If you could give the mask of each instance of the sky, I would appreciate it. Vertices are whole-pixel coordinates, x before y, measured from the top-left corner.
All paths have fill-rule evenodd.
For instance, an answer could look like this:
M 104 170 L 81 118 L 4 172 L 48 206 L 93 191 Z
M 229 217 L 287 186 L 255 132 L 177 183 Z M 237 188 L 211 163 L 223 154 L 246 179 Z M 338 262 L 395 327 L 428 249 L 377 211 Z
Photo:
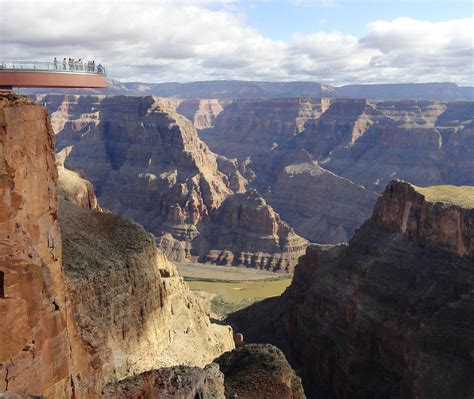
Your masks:
M 0 0 L 0 60 L 28 60 L 51 61 L 55 56 L 95 61 L 106 66 L 110 77 L 124 81 L 159 82 L 234 79 L 276 81 L 312 81 L 335 85 L 369 83 L 454 82 L 463 86 L 474 85 L 474 2 L 470 0 L 294 0 L 165 0 L 106 1 L 94 0 Z

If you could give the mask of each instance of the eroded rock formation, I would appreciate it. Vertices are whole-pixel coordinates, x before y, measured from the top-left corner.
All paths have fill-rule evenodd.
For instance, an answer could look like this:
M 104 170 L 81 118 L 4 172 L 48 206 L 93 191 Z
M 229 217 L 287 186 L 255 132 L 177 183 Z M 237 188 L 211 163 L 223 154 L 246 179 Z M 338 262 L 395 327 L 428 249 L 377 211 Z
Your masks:
M 154 398 L 167 399 L 178 398 L 193 399 L 197 398 L 210 399 L 238 398 L 245 399 L 305 399 L 306 397 L 299 378 L 292 369 L 281 350 L 271 345 L 260 345 L 250 344 L 224 354 L 203 369 L 186 367 L 181 366 L 150 371 L 128 379 L 109 385 L 105 391 L 104 398 Z
M 256 99 L 252 100 L 235 100 L 225 106 L 215 119 L 212 128 L 202 128 L 198 133 L 212 150 L 225 156 L 247 161 L 256 174 L 255 184 L 273 207 L 297 232 L 309 240 L 324 243 L 336 243 L 350 238 L 354 230 L 370 213 L 376 198 L 375 192 L 381 192 L 387 183 L 395 178 L 405 179 L 419 185 L 449 184 L 474 185 L 472 170 L 474 166 L 472 142 L 474 111 L 472 102 L 445 103 L 429 101 L 370 101 L 362 99 Z M 298 210 L 294 202 L 302 187 L 304 192 L 311 191 L 311 196 L 301 195 L 303 206 Z M 338 179 L 326 170 L 346 179 Z M 304 225 L 304 220 L 313 220 L 310 224 Z M 330 204 L 328 208 L 316 204 Z
M 230 196 L 224 202 L 211 216 L 202 229 L 203 233 L 197 246 L 200 250 L 200 259 L 208 262 L 226 265 L 241 265 L 276 271 L 283 271 L 292 272 L 300 256 L 304 254 L 308 242 L 296 234 L 291 227 L 282 221 L 278 215 L 254 189 L 246 192 Z
M 474 383 L 470 377 L 474 371 L 472 330 L 474 326 L 474 259 L 472 250 L 474 211 L 474 198 L 472 187 L 433 187 L 421 189 L 404 182 L 394 181 L 386 189 L 376 206 L 371 218 L 362 225 L 348 245 L 329 248 L 310 247 L 296 268 L 292 284 L 282 296 L 253 306 L 233 317 L 248 340 L 267 340 L 277 343 L 303 371 L 303 379 L 314 397 L 356 398 L 377 397 L 424 398 L 468 398 L 474 394 Z
M 306 398 L 300 379 L 295 373 L 287 361 L 281 350 L 274 346 L 270 345 L 263 345 L 249 344 L 226 353 L 215 360 L 219 366 L 224 375 L 225 389 L 225 398 L 267 399 L 280 398 L 302 399 Z
M 200 125 L 210 125 L 222 109 L 224 102 L 205 100 L 197 102 L 155 98 L 108 97 L 47 96 L 41 99 L 49 105 L 54 125 L 58 130 L 58 143 L 59 157 L 67 166 L 83 170 L 96 188 L 101 204 L 112 211 L 128 216 L 141 223 L 157 237 L 157 243 L 169 259 L 179 261 L 187 259 L 206 259 L 217 263 L 242 264 L 281 270 L 290 270 L 304 250 L 305 242 L 281 221 L 275 212 L 258 212 L 262 235 L 245 235 L 242 226 L 223 224 L 222 236 L 237 238 L 225 248 L 219 231 L 220 224 L 215 222 L 224 211 L 218 211 L 224 202 L 234 205 L 256 177 L 246 163 L 212 153 L 198 137 L 191 122 L 176 112 L 176 107 Z M 249 204 L 243 211 L 256 214 L 259 204 Z M 265 226 L 274 224 L 276 219 L 281 226 L 269 233 Z M 229 198 L 238 193 L 235 201 Z
M 80 362 L 92 364 L 96 370 L 96 377 L 89 371 L 74 378 L 76 388 L 83 392 L 93 392 L 92 388 L 155 368 L 182 365 L 203 367 L 223 352 L 234 347 L 231 327 L 211 323 L 204 304 L 190 292 L 175 268 L 156 247 L 154 238 L 141 227 L 127 218 L 110 213 L 92 211 L 69 192 L 71 171 L 61 170 L 61 192 L 66 193 L 60 207 L 60 221 L 62 228 L 63 254 L 63 266 L 74 318 L 77 325 L 77 335 L 72 342 L 73 350 L 81 354 Z M 188 351 L 189 346 L 199 350 Z

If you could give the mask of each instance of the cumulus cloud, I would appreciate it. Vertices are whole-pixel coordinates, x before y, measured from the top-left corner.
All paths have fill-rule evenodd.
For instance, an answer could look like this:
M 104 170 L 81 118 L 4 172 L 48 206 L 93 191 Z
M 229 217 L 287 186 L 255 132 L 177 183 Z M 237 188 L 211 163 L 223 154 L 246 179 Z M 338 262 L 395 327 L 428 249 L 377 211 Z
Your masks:
M 0 0 L 0 58 L 46 60 L 54 56 L 93 59 L 106 65 L 112 77 L 124 80 L 154 82 L 223 79 L 272 80 L 310 80 L 335 84 L 389 82 L 453 81 L 462 84 L 473 84 L 473 18 L 438 22 L 420 21 L 407 18 L 399 18 L 392 21 L 375 21 L 367 25 L 367 33 L 361 38 L 332 31 L 322 31 L 306 34 L 295 33 L 290 40 L 282 41 L 266 37 L 245 22 L 245 18 L 227 4 L 235 4 L 235 0 L 172 0 L 137 0 L 132 3 L 119 1 L 50 1 Z M 333 5 L 334 1 L 315 0 L 320 4 Z

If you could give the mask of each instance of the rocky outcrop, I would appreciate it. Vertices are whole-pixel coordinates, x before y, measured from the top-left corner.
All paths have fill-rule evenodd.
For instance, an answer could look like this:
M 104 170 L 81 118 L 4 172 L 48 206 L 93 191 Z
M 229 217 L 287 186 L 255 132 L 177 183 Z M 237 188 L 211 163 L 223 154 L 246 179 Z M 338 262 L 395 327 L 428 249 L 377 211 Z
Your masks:
M 250 344 L 224 354 L 203 369 L 183 366 L 153 370 L 109 385 L 105 390 L 104 398 L 158 398 L 163 399 L 180 398 L 193 399 L 197 398 L 210 399 L 238 398 L 245 399 L 302 399 L 306 398 L 299 378 L 288 363 L 283 353 L 277 348 L 271 345 L 260 345 Z
M 126 379 L 114 384 L 109 385 L 106 389 L 103 397 L 113 399 L 151 398 L 170 399 L 180 398 L 187 399 L 225 399 L 224 390 L 224 377 L 217 364 L 212 363 L 203 369 L 194 367 L 179 366 L 170 368 L 165 368 L 146 372 L 134 377 Z
M 423 188 L 414 186 L 400 181 L 395 181 L 388 186 L 374 211 L 373 215 L 369 222 L 384 229 L 401 233 L 422 244 L 456 253 L 461 256 L 474 257 L 474 227 L 472 223 L 474 215 L 474 186 L 435 186 Z
M 406 183 L 394 181 L 389 185 L 375 207 L 373 215 L 356 233 L 349 245 L 330 248 L 310 247 L 296 268 L 292 284 L 280 299 L 260 303 L 234 317 L 248 341 L 263 333 L 266 339 L 279 344 L 295 364 L 302 368 L 305 385 L 314 397 L 356 398 L 377 397 L 424 398 L 466 398 L 474 395 L 474 385 L 469 376 L 474 372 L 472 329 L 474 325 L 474 281 L 472 245 L 474 216 L 472 187 L 433 187 L 420 189 Z M 258 322 L 248 323 L 249 317 Z
M 59 163 L 58 165 L 59 185 L 59 196 L 63 198 L 66 201 L 72 202 L 80 207 L 99 211 L 100 209 L 93 185 L 79 172 L 68 169 Z
M 202 229 L 203 233 L 197 246 L 200 250 L 200 259 L 208 262 L 226 265 L 240 265 L 276 271 L 292 272 L 300 256 L 304 254 L 307 244 L 306 240 L 295 234 L 292 228 L 282 221 L 278 215 L 254 189 L 247 192 L 230 196 L 224 202 L 211 216 Z
M 78 329 L 75 343 L 84 358 L 97 369 L 98 382 L 93 380 L 90 373 L 77 378 L 76 388 L 86 393 L 93 386 L 114 381 L 155 368 L 182 364 L 202 367 L 223 352 L 234 347 L 231 327 L 211 323 L 205 307 L 188 289 L 176 269 L 155 246 L 154 238 L 140 226 L 125 218 L 111 213 L 96 212 L 80 207 L 69 201 L 62 201 L 60 211 L 63 245 L 63 266 L 73 312 Z M 190 352 L 189 347 L 200 348 Z
M 270 345 L 260 345 L 250 344 L 226 353 L 215 360 L 224 375 L 225 393 L 225 398 L 264 399 L 282 398 L 295 399 L 302 399 L 306 398 L 301 382 L 287 361 L 281 350 L 274 346 Z
M 66 309 L 65 290 L 61 265 L 61 241 L 57 214 L 56 185 L 58 180 L 54 157 L 54 134 L 48 123 L 46 109 L 10 94 L 10 96 L 0 96 L 0 320 L 0 393 L 54 397 L 68 397 L 72 395 L 70 382 L 69 351 L 66 323 Z

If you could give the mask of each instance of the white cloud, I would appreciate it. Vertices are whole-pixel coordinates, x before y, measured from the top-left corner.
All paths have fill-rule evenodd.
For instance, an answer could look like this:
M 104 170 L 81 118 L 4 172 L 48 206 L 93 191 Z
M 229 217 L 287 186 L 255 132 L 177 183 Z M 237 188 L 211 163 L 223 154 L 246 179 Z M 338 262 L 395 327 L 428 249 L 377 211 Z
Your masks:
M 245 19 L 231 6 L 237 2 L 232 0 L 205 1 L 167 0 L 123 2 L 117 0 L 104 2 L 96 1 L 48 1 L 0 0 L 0 54 L 3 59 L 26 59 L 45 60 L 55 56 L 93 59 L 106 65 L 112 77 L 132 81 L 183 81 L 217 79 L 279 80 L 310 80 L 335 84 L 385 82 L 451 81 L 462 84 L 473 84 L 473 18 L 438 22 L 420 21 L 407 18 L 399 18 L 392 21 L 374 21 L 367 26 L 367 34 L 361 38 L 336 32 L 321 31 L 303 35 L 295 33 L 290 41 L 279 41 L 266 37 L 245 23 Z M 334 1 L 314 0 L 321 5 L 333 5 Z

